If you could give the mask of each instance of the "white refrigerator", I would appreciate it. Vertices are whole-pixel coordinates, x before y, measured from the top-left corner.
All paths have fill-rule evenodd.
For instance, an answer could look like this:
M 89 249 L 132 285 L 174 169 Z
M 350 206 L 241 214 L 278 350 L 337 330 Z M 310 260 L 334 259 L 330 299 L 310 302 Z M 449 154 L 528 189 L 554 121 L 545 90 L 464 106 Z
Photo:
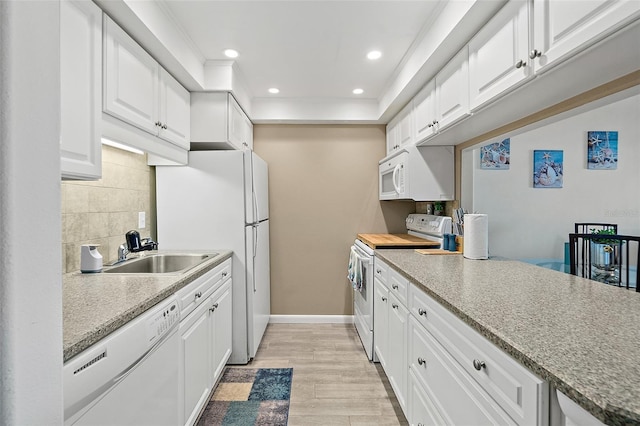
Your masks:
M 269 320 L 270 312 L 269 210 L 268 199 L 268 170 L 267 163 L 251 151 L 190 151 L 187 166 L 156 166 L 157 238 L 160 250 L 202 250 L 229 249 L 233 251 L 232 289 L 233 305 L 233 344 L 230 364 L 245 364 L 255 355 Z

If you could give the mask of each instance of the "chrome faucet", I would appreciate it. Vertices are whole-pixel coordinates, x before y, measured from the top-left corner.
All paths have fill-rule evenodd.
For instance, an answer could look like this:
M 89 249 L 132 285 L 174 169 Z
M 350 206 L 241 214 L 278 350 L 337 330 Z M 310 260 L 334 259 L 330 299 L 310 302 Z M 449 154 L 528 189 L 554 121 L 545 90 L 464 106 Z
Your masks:
M 121 262 L 125 261 L 127 256 L 129 253 L 129 251 L 125 244 L 121 244 L 118 248 L 118 258 L 117 262 Z

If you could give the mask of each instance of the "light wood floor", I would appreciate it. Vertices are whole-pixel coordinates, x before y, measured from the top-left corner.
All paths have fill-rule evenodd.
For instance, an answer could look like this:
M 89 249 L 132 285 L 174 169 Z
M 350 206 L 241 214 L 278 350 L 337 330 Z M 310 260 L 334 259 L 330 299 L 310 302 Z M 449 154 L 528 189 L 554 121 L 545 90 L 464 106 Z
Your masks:
M 360 425 L 375 426 L 408 425 L 380 365 L 369 362 L 355 330 L 353 324 L 269 324 L 255 358 L 247 367 L 252 368 L 293 368 L 293 376 L 289 422 L 289 426 L 307 425 Z

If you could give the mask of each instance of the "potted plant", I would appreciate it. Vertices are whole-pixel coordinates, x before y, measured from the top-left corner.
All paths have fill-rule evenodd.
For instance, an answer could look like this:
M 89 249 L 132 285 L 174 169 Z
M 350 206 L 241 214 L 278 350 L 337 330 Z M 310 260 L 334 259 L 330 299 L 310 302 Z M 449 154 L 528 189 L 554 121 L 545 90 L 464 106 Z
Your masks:
M 621 241 L 616 239 L 600 238 L 600 236 L 613 235 L 617 233 L 612 229 L 591 229 L 591 234 L 599 236 L 591 240 L 591 264 L 595 269 L 596 276 L 601 275 L 605 275 L 608 281 L 617 280 L 619 264 L 619 256 Z

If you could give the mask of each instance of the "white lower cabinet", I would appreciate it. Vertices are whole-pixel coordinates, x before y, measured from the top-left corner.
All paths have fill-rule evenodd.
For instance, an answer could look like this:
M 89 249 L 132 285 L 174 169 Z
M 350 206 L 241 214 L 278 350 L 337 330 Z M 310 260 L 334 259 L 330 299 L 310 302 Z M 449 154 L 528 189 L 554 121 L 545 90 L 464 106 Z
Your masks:
M 487 425 L 492 424 L 549 426 L 549 384 L 536 376 L 432 298 L 427 293 L 376 258 L 376 262 L 388 269 L 386 283 L 375 278 L 374 323 L 375 350 L 401 407 L 411 425 Z
M 444 420 L 445 424 L 456 425 L 485 425 L 496 424 L 505 425 L 516 424 L 480 386 L 466 373 L 452 356 L 437 342 L 433 336 L 420 325 L 416 319 L 412 316 L 409 321 L 410 368 L 424 389 L 425 393 Z
M 179 380 L 180 386 L 179 417 L 183 425 L 193 425 L 205 405 L 231 354 L 232 338 L 232 300 L 231 289 L 232 281 L 230 273 L 231 261 L 227 260 L 193 283 L 181 290 L 178 295 L 182 315 L 179 329 L 180 346 Z

